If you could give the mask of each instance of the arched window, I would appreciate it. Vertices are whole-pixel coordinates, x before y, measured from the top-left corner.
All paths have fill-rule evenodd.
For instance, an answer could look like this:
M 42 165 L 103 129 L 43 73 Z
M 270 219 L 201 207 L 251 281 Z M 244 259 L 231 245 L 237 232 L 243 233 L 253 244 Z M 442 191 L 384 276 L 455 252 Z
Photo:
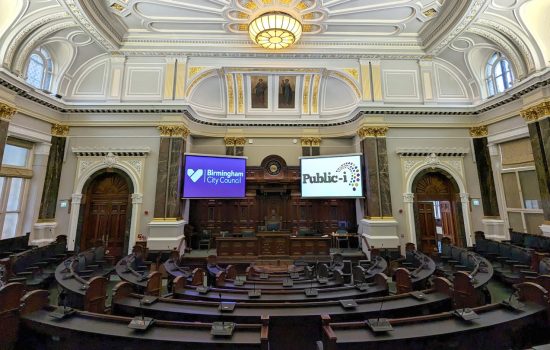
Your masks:
M 42 48 L 37 48 L 31 53 L 27 69 L 27 76 L 26 81 L 31 85 L 37 88 L 42 89 L 49 90 L 50 88 L 52 76 L 52 62 L 51 57 L 46 49 Z
M 512 87 L 513 77 L 513 73 L 509 61 L 499 52 L 497 52 L 492 55 L 487 64 L 486 69 L 486 80 L 488 92 L 488 96 L 492 96 L 498 93 L 504 92 L 506 90 Z

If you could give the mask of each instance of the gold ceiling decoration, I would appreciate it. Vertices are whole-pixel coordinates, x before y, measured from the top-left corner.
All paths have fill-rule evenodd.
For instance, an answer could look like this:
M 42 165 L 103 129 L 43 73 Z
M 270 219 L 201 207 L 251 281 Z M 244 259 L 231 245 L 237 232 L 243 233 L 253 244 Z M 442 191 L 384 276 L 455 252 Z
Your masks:
M 274 50 L 286 48 L 299 40 L 302 33 L 302 23 L 290 15 L 283 12 L 268 12 L 261 15 L 255 19 L 249 24 L 248 29 L 250 37 L 257 44 L 265 48 Z

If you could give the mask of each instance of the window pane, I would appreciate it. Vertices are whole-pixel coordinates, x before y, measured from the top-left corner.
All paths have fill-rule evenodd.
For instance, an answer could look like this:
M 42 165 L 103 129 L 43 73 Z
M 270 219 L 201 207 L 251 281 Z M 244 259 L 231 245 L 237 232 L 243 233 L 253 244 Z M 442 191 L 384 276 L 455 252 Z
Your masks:
M 504 81 L 503 77 L 501 76 L 495 78 L 497 86 L 497 92 L 503 92 L 505 90 Z
M 15 145 L 6 144 L 3 157 L 2 163 L 3 165 L 18 166 L 27 166 L 27 159 L 29 152 L 29 150 L 25 148 L 14 146 Z
M 503 173 L 502 175 L 503 187 L 505 194 L 506 208 L 522 208 L 519 191 L 516 173 Z
M 494 84 L 492 79 L 488 79 L 487 83 L 488 87 L 488 92 L 489 96 L 493 96 L 495 93 Z
M 18 211 L 19 209 L 22 189 L 23 187 L 23 179 L 21 178 L 12 178 L 11 181 L 10 191 L 8 196 L 8 200 L 6 210 L 7 212 L 14 211 Z
M 29 63 L 27 70 L 27 82 L 34 86 L 38 88 L 42 88 L 42 82 L 44 71 L 44 62 L 42 58 L 37 54 L 33 54 L 30 58 Z
M 10 213 L 5 215 L 4 225 L 3 228 L 2 235 L 2 239 L 11 238 L 15 237 L 15 233 L 16 233 L 19 214 L 17 213 Z
M 495 66 L 495 68 L 494 72 L 495 76 L 499 76 L 502 75 L 503 71 L 502 73 L 502 67 L 499 61 Z
M 522 218 L 522 214 L 517 212 L 508 212 L 509 223 L 510 227 L 511 228 L 515 231 L 520 232 L 525 232 L 524 230 Z
M 525 215 L 525 219 L 527 228 L 527 233 L 534 234 L 540 234 L 541 232 L 540 228 L 538 227 L 543 224 L 544 218 L 543 214 L 527 213 L 523 215 Z
M 4 177 L 0 177 L 0 200 L 1 202 L 4 186 L 4 184 L 6 179 Z M 0 208 L 0 212 L 2 212 L 2 208 Z
M 533 169 L 532 171 L 525 171 L 519 172 L 519 176 L 524 203 L 524 208 L 529 209 L 540 209 L 540 194 L 537 175 Z

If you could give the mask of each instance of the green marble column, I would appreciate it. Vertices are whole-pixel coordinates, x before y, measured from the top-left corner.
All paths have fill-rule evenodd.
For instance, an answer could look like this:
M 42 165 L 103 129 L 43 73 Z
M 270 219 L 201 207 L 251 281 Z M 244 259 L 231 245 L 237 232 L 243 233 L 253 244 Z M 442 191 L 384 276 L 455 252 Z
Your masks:
M 550 221 L 550 171 L 549 167 L 550 157 L 550 139 L 547 138 L 550 137 L 550 122 L 548 118 L 543 120 L 528 124 L 529 131 L 537 176 L 539 184 L 539 188 L 541 197 L 541 203 L 545 222 L 546 221 Z
M 52 131 L 51 146 L 47 164 L 46 173 L 38 221 L 40 222 L 55 221 L 55 218 L 60 181 L 67 135 L 69 131 L 69 127 L 64 125 L 54 124 L 52 127 Z
M 470 128 L 470 134 L 473 138 L 474 150 L 479 181 L 484 215 L 486 217 L 491 217 L 495 218 L 500 217 L 496 190 L 489 150 L 487 146 L 488 142 L 487 135 L 487 126 Z
M 5 147 L 8 134 L 9 123 L 12 117 L 16 113 L 16 109 L 4 103 L 0 103 L 0 165 L 3 157 Z
M 186 145 L 185 137 L 189 134 L 188 129 L 182 126 L 172 125 L 158 126 L 161 131 L 161 137 L 159 151 L 154 216 L 156 220 L 177 219 L 181 219 L 182 215 L 182 207 L 183 161 Z
M 549 167 L 550 161 L 550 118 L 550 100 L 548 100 L 522 110 L 521 115 L 528 125 L 531 143 L 541 198 L 541 202 L 545 223 L 541 226 L 541 230 L 546 234 L 550 234 L 550 171 Z
M 388 129 L 385 127 L 364 127 L 359 130 L 359 136 L 363 139 L 361 143 L 362 152 L 364 156 L 365 168 L 365 193 L 366 197 L 365 204 L 365 216 L 372 219 L 391 218 L 392 214 L 391 197 L 387 151 L 385 134 L 386 135 Z

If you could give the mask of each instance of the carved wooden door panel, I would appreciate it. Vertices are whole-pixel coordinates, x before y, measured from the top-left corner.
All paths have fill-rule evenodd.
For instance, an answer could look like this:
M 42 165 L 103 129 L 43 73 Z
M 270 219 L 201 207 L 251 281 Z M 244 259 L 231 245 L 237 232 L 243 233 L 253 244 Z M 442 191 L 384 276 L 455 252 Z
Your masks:
M 87 195 L 82 233 L 80 243 L 80 247 L 81 251 L 91 248 L 98 241 L 102 241 L 111 255 L 118 257 L 122 257 L 128 223 L 128 209 L 130 201 L 130 197 L 128 185 L 123 177 L 115 173 L 107 173 L 99 176 L 90 184 Z
M 418 202 L 417 205 L 418 209 L 418 213 L 420 233 L 420 250 L 425 253 L 429 254 L 433 252 L 437 247 L 437 242 L 436 225 L 435 221 L 433 203 L 431 202 Z

